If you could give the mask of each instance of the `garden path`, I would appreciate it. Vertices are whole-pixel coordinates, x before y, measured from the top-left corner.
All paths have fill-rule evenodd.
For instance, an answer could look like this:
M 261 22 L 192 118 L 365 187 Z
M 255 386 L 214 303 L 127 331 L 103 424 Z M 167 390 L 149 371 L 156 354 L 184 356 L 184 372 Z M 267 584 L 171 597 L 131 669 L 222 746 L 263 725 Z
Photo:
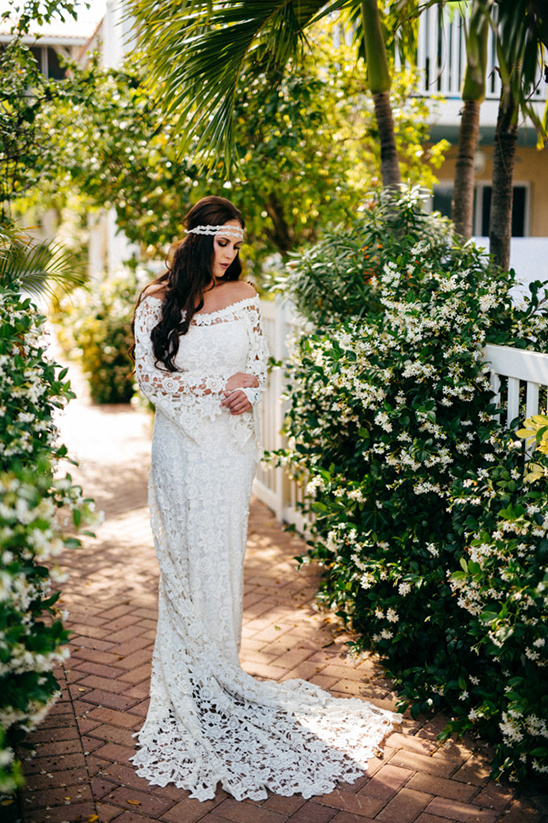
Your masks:
M 95 407 L 87 401 L 83 378 L 71 367 L 71 378 L 80 398 L 72 402 L 60 420 L 63 440 L 81 464 L 73 473 L 106 516 L 95 540 L 87 539 L 82 550 L 67 552 L 62 561 L 71 575 L 63 587 L 63 602 L 70 611 L 71 657 L 57 673 L 63 694 L 40 727 L 29 737 L 36 754 L 23 762 L 27 781 L 20 811 L 22 823 L 151 823 L 158 820 L 167 823 L 366 823 L 373 820 L 384 823 L 540 823 L 548 821 L 548 798 L 531 792 L 520 794 L 489 781 L 486 749 L 463 742 L 440 747 L 435 740 L 444 719 L 404 720 L 403 728 L 389 736 L 381 756 L 371 761 L 368 774 L 353 785 L 345 785 L 328 795 L 307 800 L 270 795 L 264 802 L 236 801 L 219 789 L 215 799 L 201 804 L 176 787 L 152 787 L 137 777 L 129 761 L 134 749 L 133 735 L 146 714 L 151 653 L 155 634 L 157 571 L 148 521 L 146 491 L 151 423 L 148 415 L 128 407 Z M 265 505 L 253 500 L 249 528 L 242 658 L 245 670 L 255 675 L 280 680 L 300 675 L 338 695 L 360 695 L 381 706 L 395 707 L 391 685 L 371 658 L 355 664 L 346 659 L 346 633 L 312 607 L 319 572 L 311 566 L 298 573 L 293 557 L 305 550 L 299 539 L 284 532 Z

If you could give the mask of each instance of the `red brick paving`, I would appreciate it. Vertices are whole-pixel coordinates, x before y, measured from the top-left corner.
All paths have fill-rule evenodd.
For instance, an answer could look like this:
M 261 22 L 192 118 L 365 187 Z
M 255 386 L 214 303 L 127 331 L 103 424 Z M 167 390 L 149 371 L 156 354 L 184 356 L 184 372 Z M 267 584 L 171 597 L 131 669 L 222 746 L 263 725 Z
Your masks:
M 236 801 L 220 789 L 214 800 L 201 803 L 173 786 L 153 787 L 137 775 L 128 761 L 134 750 L 133 734 L 141 725 L 147 709 L 148 682 L 156 616 L 157 571 L 148 522 L 146 491 L 151 420 L 142 413 L 126 407 L 92 407 L 84 399 L 71 403 L 61 422 L 64 440 L 81 464 L 75 475 L 106 516 L 95 540 L 62 558 L 71 574 L 61 598 L 71 613 L 71 657 L 57 675 L 64 693 L 39 729 L 28 738 L 36 753 L 23 762 L 27 781 L 22 800 L 21 823 L 272 823 L 491 823 L 548 823 L 547 795 L 499 787 L 488 779 L 489 763 L 485 747 L 460 741 L 440 748 L 435 737 L 445 722 L 443 717 L 416 721 L 405 718 L 402 729 L 390 735 L 379 758 L 374 758 L 366 775 L 351 785 L 344 784 L 326 796 L 309 799 L 270 795 L 265 802 Z M 346 634 L 312 607 L 318 572 L 311 566 L 299 573 L 292 558 L 305 550 L 298 539 L 284 532 L 265 505 L 252 501 L 246 571 L 242 664 L 248 673 L 280 679 L 302 676 L 338 694 L 359 694 L 379 705 L 395 706 L 395 694 L 372 657 L 357 665 L 345 658 Z M 86 396 L 77 373 L 73 379 L 82 397 Z

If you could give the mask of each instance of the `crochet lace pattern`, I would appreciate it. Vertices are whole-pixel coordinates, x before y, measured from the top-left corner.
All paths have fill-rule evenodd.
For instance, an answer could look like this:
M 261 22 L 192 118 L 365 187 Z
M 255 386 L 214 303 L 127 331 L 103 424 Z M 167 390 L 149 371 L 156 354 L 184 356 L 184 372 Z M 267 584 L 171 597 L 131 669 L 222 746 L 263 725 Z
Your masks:
M 243 596 L 243 569 L 250 492 L 259 452 L 257 422 L 252 412 L 232 416 L 220 402 L 228 377 L 240 371 L 255 374 L 264 387 L 268 354 L 262 331 L 258 298 L 248 298 L 215 312 L 195 314 L 186 335 L 181 336 L 176 362 L 179 371 L 171 373 L 156 367 L 149 334 L 160 318 L 161 300 L 148 295 L 139 306 L 136 317 L 136 372 L 141 389 L 156 405 L 149 490 L 152 528 L 161 575 L 159 594 L 159 620 L 153 659 L 150 706 L 146 720 L 137 736 L 139 748 L 133 759 L 138 774 L 157 786 L 173 783 L 203 802 L 214 797 L 218 783 L 236 799 L 265 800 L 268 790 L 286 796 L 299 793 L 306 798 L 331 792 L 339 781 L 356 781 L 398 717 L 359 699 L 336 699 L 313 684 L 297 679 L 280 682 L 256 680 L 240 668 L 239 657 Z

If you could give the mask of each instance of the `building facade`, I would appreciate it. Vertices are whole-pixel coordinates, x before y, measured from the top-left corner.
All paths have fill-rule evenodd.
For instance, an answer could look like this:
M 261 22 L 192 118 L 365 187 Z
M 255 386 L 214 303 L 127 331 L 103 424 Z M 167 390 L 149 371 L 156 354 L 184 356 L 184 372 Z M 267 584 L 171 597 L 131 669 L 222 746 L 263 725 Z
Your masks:
M 418 66 L 420 73 L 419 94 L 433 101 L 430 131 L 432 140 L 446 139 L 451 145 L 444 164 L 437 173 L 439 183 L 434 190 L 432 207 L 450 217 L 452 195 L 462 104 L 460 93 L 466 62 L 466 53 L 463 21 L 458 14 L 451 15 L 448 10 L 435 6 L 426 10 L 420 18 L 418 52 Z M 514 173 L 514 185 L 511 263 L 520 278 L 527 282 L 536 279 L 548 279 L 548 148 L 537 149 L 537 132 L 532 123 L 522 119 L 519 124 L 518 143 Z M 475 160 L 476 184 L 475 188 L 474 235 L 477 242 L 489 248 L 488 233 L 490 212 L 493 146 L 501 87 L 493 37 L 491 31 L 489 36 L 486 98 L 480 109 L 480 134 Z M 542 118 L 546 103 L 547 87 L 539 65 L 539 80 L 531 99 L 538 116 Z

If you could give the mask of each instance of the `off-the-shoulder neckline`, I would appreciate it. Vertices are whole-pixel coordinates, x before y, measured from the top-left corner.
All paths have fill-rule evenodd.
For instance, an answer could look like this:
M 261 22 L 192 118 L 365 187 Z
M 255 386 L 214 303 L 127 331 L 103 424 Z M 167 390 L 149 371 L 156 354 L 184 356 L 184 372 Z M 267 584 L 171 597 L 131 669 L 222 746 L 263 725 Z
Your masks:
M 237 307 L 239 307 L 246 303 L 259 301 L 258 295 L 254 295 L 254 296 L 241 299 L 222 308 L 209 312 L 199 312 L 194 314 L 192 319 L 203 317 L 210 317 L 233 310 Z M 149 298 L 163 302 L 163 298 L 157 297 L 151 294 L 145 294 L 144 299 Z

